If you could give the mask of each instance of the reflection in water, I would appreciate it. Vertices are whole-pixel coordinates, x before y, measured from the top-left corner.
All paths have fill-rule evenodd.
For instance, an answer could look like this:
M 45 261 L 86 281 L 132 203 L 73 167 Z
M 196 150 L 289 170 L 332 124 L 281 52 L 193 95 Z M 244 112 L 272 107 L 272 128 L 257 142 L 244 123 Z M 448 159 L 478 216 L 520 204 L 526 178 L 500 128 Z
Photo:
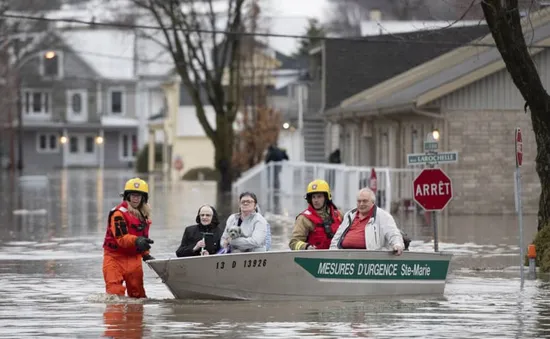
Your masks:
M 143 338 L 143 329 L 144 305 L 139 303 L 136 304 L 132 303 L 127 304 L 107 304 L 103 316 L 105 327 L 104 336 L 119 339 L 139 339 Z
M 539 290 L 536 296 L 536 300 L 537 302 L 536 306 L 538 315 L 536 316 L 537 320 L 537 335 L 534 337 L 542 338 L 546 338 L 550 337 L 550 308 L 549 299 L 550 283 L 544 283 L 539 286 Z
M 104 196 L 104 174 L 103 176 L 104 171 L 100 168 L 97 172 L 97 176 L 96 185 L 97 189 L 96 198 L 97 222 L 97 231 L 101 233 L 101 232 L 105 230 L 107 224 L 107 220 L 103 218 L 104 214 L 103 206 Z
M 61 229 L 65 230 L 68 227 L 69 223 L 68 208 L 69 200 L 68 177 L 68 173 L 67 169 L 62 169 L 61 172 L 60 193 L 60 197 L 59 202 L 61 211 L 60 222 Z
M 451 216 L 440 221 L 440 249 L 454 253 L 444 298 L 425 300 L 358 300 L 354 302 L 292 302 L 278 303 L 242 302 L 195 302 L 175 300 L 153 271 L 144 266 L 145 287 L 150 298 L 142 303 L 113 300 L 104 294 L 104 284 L 101 272 L 102 244 L 105 231 L 106 213 L 119 202 L 124 183 L 135 175 L 129 171 L 93 170 L 65 170 L 48 175 L 48 187 L 23 187 L 7 175 L 0 178 L 0 232 L 0 337 L 19 338 L 63 338 L 111 336 L 117 338 L 221 337 L 228 338 L 397 338 L 401 337 L 434 338 L 550 338 L 550 284 L 542 281 L 526 281 L 524 291 L 519 290 L 517 221 L 512 216 Z M 193 223 L 198 206 L 204 203 L 216 204 L 215 184 L 207 182 L 169 182 L 145 176 L 150 185 L 153 214 L 152 237 L 155 241 L 151 253 L 158 258 L 173 258 L 185 226 Z M 397 216 L 398 222 L 413 239 L 411 251 L 432 250 L 431 240 L 432 228 L 426 224 L 423 217 L 412 212 Z M 272 223 L 273 250 L 287 249 L 292 224 Z M 526 242 L 530 240 L 536 229 L 536 216 L 525 216 Z M 284 209 L 290 211 L 304 209 L 302 196 L 299 202 L 283 199 Z M 13 214 L 14 210 L 34 210 L 45 209 L 47 214 Z M 236 199 L 226 200 L 227 207 L 236 210 Z M 292 211 L 288 219 L 295 219 Z

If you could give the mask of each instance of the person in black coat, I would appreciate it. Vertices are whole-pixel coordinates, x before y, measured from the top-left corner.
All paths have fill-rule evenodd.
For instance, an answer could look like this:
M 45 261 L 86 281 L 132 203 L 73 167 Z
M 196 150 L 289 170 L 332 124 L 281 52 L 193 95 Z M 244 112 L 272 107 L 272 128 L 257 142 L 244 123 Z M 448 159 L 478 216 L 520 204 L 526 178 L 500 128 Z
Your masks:
M 177 257 L 182 257 L 215 254 L 221 249 L 220 242 L 223 230 L 219 225 L 220 224 L 216 210 L 211 205 L 202 205 L 199 209 L 196 219 L 197 224 L 186 227 L 182 239 L 181 244 L 176 252 Z
M 268 147 L 267 152 L 265 158 L 265 163 L 267 164 L 270 162 L 277 162 L 285 160 L 289 160 L 288 154 L 287 154 L 286 150 L 282 149 L 278 147 L 274 144 L 273 144 Z

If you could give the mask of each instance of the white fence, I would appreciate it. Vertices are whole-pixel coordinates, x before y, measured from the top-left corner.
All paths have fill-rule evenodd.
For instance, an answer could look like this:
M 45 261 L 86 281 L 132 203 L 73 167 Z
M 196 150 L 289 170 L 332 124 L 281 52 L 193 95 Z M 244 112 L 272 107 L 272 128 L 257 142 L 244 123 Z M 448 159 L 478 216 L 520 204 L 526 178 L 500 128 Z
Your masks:
M 273 213 L 295 215 L 306 206 L 304 199 L 308 182 L 317 179 L 324 179 L 330 184 L 334 202 L 339 208 L 346 210 L 356 206 L 356 194 L 359 189 L 367 186 L 370 178 L 372 167 L 354 167 L 336 164 L 297 162 L 284 161 L 279 163 L 260 164 L 244 173 L 233 185 L 234 194 L 250 191 L 255 193 L 263 210 L 267 210 Z M 377 177 L 377 204 L 388 211 L 395 212 L 399 209 L 414 209 L 412 182 L 421 169 L 399 169 L 384 167 L 374 167 Z

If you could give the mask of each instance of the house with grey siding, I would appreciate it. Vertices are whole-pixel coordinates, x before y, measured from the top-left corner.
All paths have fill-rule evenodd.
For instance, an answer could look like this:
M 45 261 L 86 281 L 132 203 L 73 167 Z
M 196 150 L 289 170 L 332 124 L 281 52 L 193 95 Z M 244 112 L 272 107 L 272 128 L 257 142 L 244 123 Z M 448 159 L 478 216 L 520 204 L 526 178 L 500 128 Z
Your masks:
M 455 27 L 437 32 L 412 32 L 388 35 L 370 36 L 362 40 L 329 39 L 321 41 L 318 47 L 311 49 L 308 61 L 308 76 L 301 82 L 307 85 L 307 94 L 305 98 L 305 104 L 303 128 L 305 156 L 305 161 L 318 162 L 326 162 L 330 153 L 340 148 L 340 145 L 331 141 L 332 129 L 339 129 L 339 124 L 326 121 L 321 113 L 339 105 L 345 99 L 370 87 L 448 51 L 456 47 L 448 44 L 432 45 L 428 48 L 419 44 L 407 43 L 407 40 L 435 41 L 451 37 L 458 43 L 465 43 L 487 32 L 486 27 Z M 345 153 L 349 148 L 342 147 L 341 151 Z M 393 40 L 400 43 L 388 43 Z
M 17 65 L 20 76 L 20 108 L 22 117 L 23 141 L 23 164 L 25 171 L 36 172 L 65 167 L 92 167 L 123 168 L 132 167 L 138 148 L 137 90 L 138 80 L 135 74 L 134 34 L 129 30 L 109 29 L 74 28 L 50 32 L 35 37 L 34 42 L 23 45 L 28 49 Z
M 491 36 L 485 26 L 486 33 L 462 46 L 456 46 L 448 51 L 400 71 L 388 78 L 375 83 L 341 101 L 338 105 L 324 112 L 329 124 L 330 143 L 343 149 L 345 164 L 359 166 L 385 166 L 393 168 L 405 168 L 407 153 L 421 153 L 426 135 L 435 128 L 441 132 L 440 150 L 459 152 L 458 164 L 440 165 L 453 181 L 454 197 L 446 209 L 454 214 L 515 214 L 514 183 L 515 156 L 514 143 L 514 128 L 519 127 L 523 129 L 524 159 L 522 172 L 524 212 L 531 213 L 537 212 L 540 192 L 540 183 L 535 170 L 536 145 L 529 112 L 524 112 L 525 102 L 508 73 Z M 550 41 L 550 11 L 534 12 L 521 22 L 531 45 L 543 45 Z M 550 86 L 550 50 L 546 48 L 533 48 L 529 50 L 545 87 Z M 412 197 L 412 176 L 393 183 L 400 187 L 400 197 Z M 414 48 L 399 53 L 404 58 L 414 54 Z M 378 68 L 392 66 L 381 61 Z

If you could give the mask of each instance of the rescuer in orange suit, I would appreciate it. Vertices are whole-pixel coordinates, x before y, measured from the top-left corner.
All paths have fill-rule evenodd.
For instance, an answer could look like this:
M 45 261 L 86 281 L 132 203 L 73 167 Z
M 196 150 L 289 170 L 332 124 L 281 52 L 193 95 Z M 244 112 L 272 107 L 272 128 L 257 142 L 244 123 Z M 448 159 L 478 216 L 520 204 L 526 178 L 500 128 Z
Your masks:
M 138 298 L 146 298 L 143 281 L 142 261 L 154 259 L 149 253 L 153 240 L 149 239 L 151 209 L 148 203 L 148 196 L 149 192 L 148 185 L 145 181 L 139 178 L 133 178 L 126 182 L 122 196 L 124 200 L 109 212 L 108 225 L 103 246 L 104 250 L 103 272 L 107 293 L 124 296 L 126 291 L 129 297 Z M 125 281 L 126 288 L 123 284 Z

